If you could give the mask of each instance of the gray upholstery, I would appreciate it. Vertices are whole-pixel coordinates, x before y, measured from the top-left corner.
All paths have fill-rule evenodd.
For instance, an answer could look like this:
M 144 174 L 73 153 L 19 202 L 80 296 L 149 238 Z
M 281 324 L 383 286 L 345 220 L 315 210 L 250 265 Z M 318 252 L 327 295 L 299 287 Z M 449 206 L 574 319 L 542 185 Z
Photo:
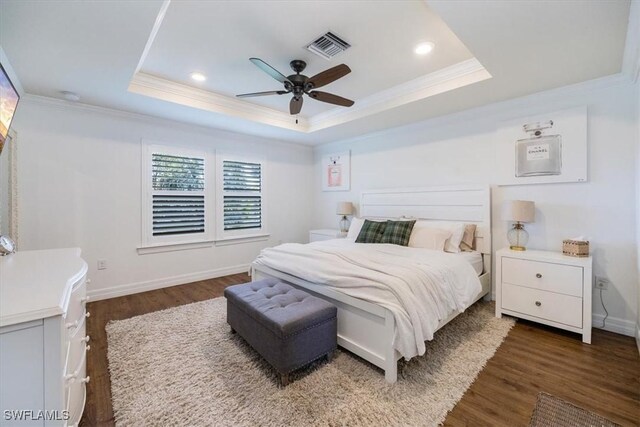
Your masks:
M 224 295 L 227 300 L 227 321 L 233 330 L 241 336 L 281 374 L 287 374 L 325 355 L 330 356 L 337 346 L 337 309 L 332 304 L 276 279 L 267 279 L 225 288 Z

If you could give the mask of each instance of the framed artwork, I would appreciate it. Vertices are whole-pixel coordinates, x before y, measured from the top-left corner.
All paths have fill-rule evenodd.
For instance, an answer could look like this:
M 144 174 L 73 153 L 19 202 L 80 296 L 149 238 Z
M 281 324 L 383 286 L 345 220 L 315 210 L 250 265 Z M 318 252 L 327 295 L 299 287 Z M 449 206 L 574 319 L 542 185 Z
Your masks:
M 575 182 L 587 182 L 587 106 L 530 117 L 525 117 L 501 123 L 498 130 L 496 144 L 497 177 L 498 185 L 512 185 Z
M 323 191 L 350 191 L 350 151 L 325 155 L 321 158 L 322 164 L 322 175 Z

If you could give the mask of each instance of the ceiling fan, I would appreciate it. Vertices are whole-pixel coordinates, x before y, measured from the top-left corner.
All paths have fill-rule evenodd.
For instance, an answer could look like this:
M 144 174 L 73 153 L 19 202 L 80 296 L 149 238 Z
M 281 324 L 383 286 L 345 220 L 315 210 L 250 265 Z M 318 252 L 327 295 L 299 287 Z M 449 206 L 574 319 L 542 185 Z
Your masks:
M 259 58 L 250 58 L 250 61 L 273 78 L 284 85 L 284 90 L 250 93 L 235 95 L 240 98 L 274 95 L 281 95 L 292 93 L 293 95 L 289 105 L 291 116 L 300 113 L 303 103 L 303 95 L 306 94 L 311 98 L 320 101 L 341 106 L 349 107 L 353 105 L 354 101 L 330 93 L 314 90 L 341 78 L 352 71 L 347 65 L 343 64 L 333 67 L 311 77 L 300 74 L 306 67 L 306 62 L 299 60 L 294 60 L 289 63 L 295 73 L 286 77 L 281 73 Z

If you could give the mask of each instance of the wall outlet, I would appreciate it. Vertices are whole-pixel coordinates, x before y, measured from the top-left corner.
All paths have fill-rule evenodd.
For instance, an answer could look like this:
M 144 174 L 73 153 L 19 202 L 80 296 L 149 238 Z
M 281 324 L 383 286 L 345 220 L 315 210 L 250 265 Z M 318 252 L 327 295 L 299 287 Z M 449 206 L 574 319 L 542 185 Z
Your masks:
M 105 259 L 101 259 L 97 261 L 97 266 L 98 270 L 102 270 L 107 269 L 107 262 Z
M 603 290 L 607 290 L 609 286 L 610 283 L 608 279 L 604 277 L 598 276 L 596 276 L 595 284 L 595 288 L 598 289 Z

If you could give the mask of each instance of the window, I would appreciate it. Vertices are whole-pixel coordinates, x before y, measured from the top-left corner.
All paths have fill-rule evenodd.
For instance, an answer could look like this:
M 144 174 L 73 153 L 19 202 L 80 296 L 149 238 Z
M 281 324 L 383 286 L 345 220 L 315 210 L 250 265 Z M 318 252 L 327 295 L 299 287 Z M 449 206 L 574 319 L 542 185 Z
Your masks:
M 143 211 L 143 246 L 159 246 L 211 241 L 212 211 L 208 208 L 211 202 L 209 177 L 210 173 L 207 152 L 194 151 L 156 145 L 146 145 L 143 172 L 143 187 L 145 191 Z
M 227 239 L 262 235 L 266 234 L 265 229 L 263 190 L 263 163 L 259 161 L 234 158 L 222 156 L 219 160 L 218 166 L 219 174 L 218 196 L 219 216 L 221 220 L 218 225 L 218 239 L 222 240 Z

